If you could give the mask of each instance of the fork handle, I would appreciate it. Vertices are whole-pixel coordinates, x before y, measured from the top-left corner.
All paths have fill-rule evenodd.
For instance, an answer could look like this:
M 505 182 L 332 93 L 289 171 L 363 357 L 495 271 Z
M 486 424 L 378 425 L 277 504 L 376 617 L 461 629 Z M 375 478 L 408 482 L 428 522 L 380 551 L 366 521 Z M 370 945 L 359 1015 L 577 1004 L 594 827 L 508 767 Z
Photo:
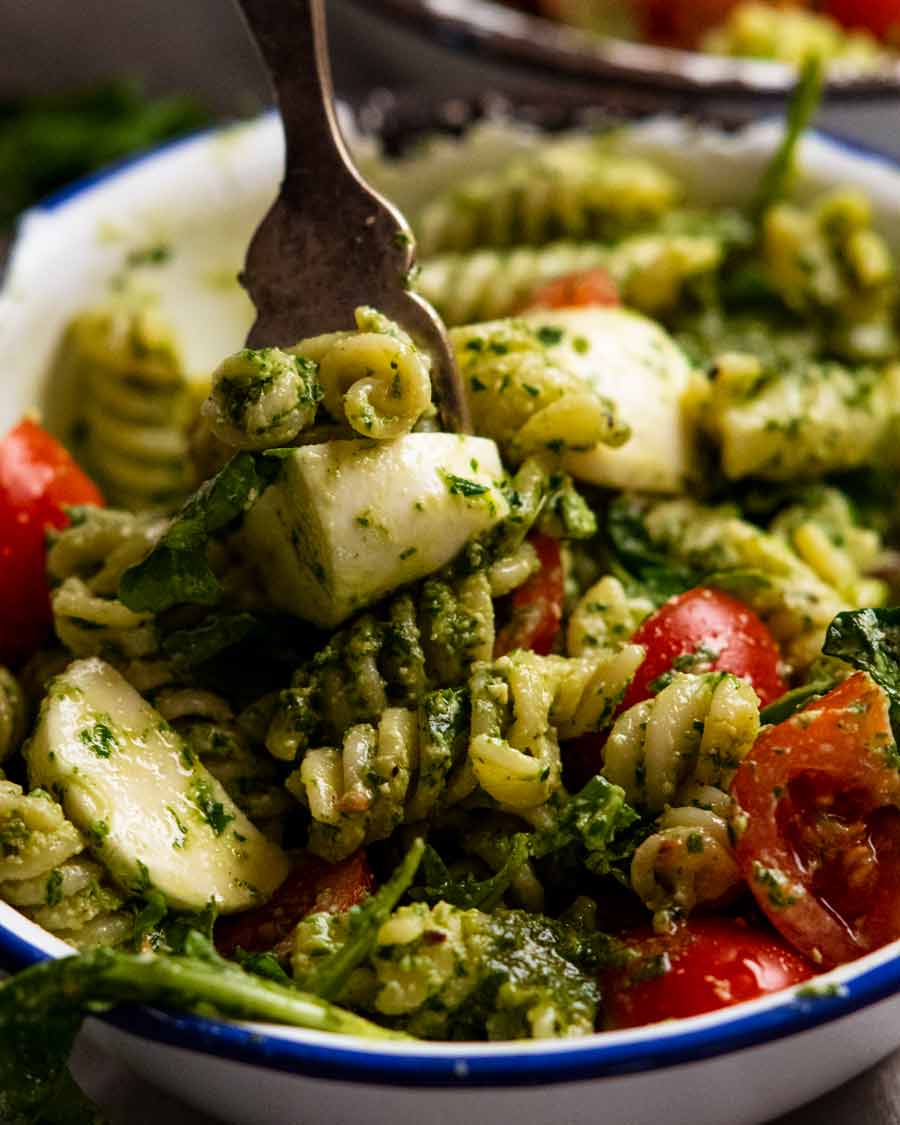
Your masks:
M 280 109 L 286 144 L 285 184 L 292 191 L 304 192 L 304 179 L 319 172 L 339 171 L 353 179 L 358 177 L 337 125 L 327 38 L 325 0 L 237 0 L 245 20 L 263 55 Z M 297 59 L 309 60 L 310 66 L 297 68 Z

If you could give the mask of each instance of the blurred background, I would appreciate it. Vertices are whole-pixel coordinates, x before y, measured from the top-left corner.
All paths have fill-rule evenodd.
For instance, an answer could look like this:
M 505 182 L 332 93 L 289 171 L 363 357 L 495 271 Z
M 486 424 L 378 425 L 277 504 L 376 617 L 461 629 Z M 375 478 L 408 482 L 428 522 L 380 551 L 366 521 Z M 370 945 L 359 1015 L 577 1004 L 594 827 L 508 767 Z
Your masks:
M 0 6 L 0 225 L 8 229 L 14 215 L 29 203 L 88 170 L 207 122 L 253 114 L 267 103 L 268 93 L 262 69 L 232 0 L 10 0 Z M 471 0 L 442 0 L 441 4 L 357 3 L 352 0 L 328 0 L 335 77 L 339 95 L 356 103 L 377 86 L 412 93 L 414 100 L 448 98 L 491 87 L 515 94 L 559 96 L 563 87 L 603 100 L 616 96 L 618 83 L 591 82 L 584 74 L 554 75 L 543 58 L 525 67 L 500 50 L 472 50 L 472 40 L 457 30 L 469 10 L 484 9 L 489 26 L 499 9 Z M 831 100 L 823 113 L 822 123 L 838 132 L 899 154 L 898 101 L 887 91 L 861 98 Z M 661 104 L 680 103 L 682 108 L 751 117 L 773 112 L 779 101 L 745 96 L 695 95 L 654 88 L 653 75 L 643 74 L 638 83 L 642 98 L 660 96 Z M 578 18 L 587 10 L 622 28 L 616 12 L 644 0 L 534 0 L 526 6 Z M 734 0 L 692 0 L 688 5 L 656 0 L 670 14 L 679 7 L 696 14 L 712 5 L 720 10 Z M 452 16 L 449 22 L 388 18 L 428 7 Z M 867 7 L 881 15 L 894 0 L 860 0 L 848 6 L 857 13 Z

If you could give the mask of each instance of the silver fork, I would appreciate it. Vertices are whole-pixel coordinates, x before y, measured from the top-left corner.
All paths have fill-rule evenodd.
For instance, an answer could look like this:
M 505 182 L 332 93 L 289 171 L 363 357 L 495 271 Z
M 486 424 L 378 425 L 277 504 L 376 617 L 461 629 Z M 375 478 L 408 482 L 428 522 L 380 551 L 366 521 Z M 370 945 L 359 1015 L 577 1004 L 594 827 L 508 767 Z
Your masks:
M 285 172 L 279 195 L 251 239 L 241 280 L 256 308 L 257 318 L 247 340 L 250 346 L 287 346 L 306 336 L 353 327 L 353 310 L 360 305 L 372 305 L 397 322 L 432 358 L 432 384 L 443 427 L 448 431 L 471 432 L 467 403 L 443 323 L 428 303 L 407 288 L 416 250 L 411 229 L 402 214 L 367 183 L 354 165 L 336 123 L 328 50 L 324 0 L 237 0 L 266 64 L 282 116 L 286 146 Z

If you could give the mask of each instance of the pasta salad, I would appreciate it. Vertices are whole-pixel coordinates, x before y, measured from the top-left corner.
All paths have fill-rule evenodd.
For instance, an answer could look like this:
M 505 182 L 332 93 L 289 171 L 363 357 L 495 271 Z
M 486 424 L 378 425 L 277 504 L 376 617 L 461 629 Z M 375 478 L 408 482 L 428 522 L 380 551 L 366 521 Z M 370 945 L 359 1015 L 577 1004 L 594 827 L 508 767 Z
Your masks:
M 863 194 L 849 186 L 801 205 L 785 189 L 799 122 L 798 116 L 749 207 L 695 206 L 670 168 L 585 134 L 559 135 L 505 165 L 431 192 L 412 216 L 423 256 L 414 284 L 446 317 L 476 432 L 441 433 L 426 352 L 377 309 L 358 308 L 354 327 L 276 348 L 244 349 L 223 359 L 199 394 L 161 311 L 125 292 L 76 315 L 62 338 L 52 378 L 75 388 L 64 447 L 28 417 L 0 443 L 0 657 L 0 897 L 81 954 L 27 971 L 0 990 L 0 1024 L 26 1040 L 37 996 L 80 1005 L 139 999 L 355 1034 L 447 1040 L 572 1037 L 704 1012 L 800 982 L 899 938 L 900 761 L 894 735 L 899 695 L 896 467 L 900 380 L 895 262 Z

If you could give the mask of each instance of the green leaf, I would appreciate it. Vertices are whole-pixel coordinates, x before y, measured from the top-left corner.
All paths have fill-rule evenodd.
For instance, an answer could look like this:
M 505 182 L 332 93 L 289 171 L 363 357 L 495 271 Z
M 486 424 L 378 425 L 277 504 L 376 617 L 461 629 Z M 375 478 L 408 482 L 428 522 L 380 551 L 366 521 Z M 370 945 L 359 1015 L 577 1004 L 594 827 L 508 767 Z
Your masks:
M 489 912 L 499 904 L 521 865 L 527 861 L 529 856 L 529 836 L 525 833 L 516 833 L 511 838 L 506 837 L 508 852 L 505 862 L 493 876 L 478 881 L 470 872 L 461 878 L 452 877 L 438 852 L 430 845 L 425 848 L 422 865 L 425 882 L 423 886 L 415 888 L 410 892 L 410 898 L 432 902 L 445 901 L 464 910 L 476 908 Z
M 256 618 L 250 613 L 234 613 L 230 614 L 211 614 L 199 625 L 193 628 L 173 631 L 166 636 L 162 643 L 162 651 L 172 659 L 174 665 L 180 669 L 190 669 L 211 660 L 246 638 L 257 624 Z
M 835 679 L 828 680 L 817 680 L 790 690 L 760 711 L 760 724 L 765 725 L 774 725 L 784 721 L 801 709 L 808 703 L 831 690 L 837 684 Z
M 829 627 L 823 649 L 825 655 L 836 657 L 869 674 L 886 692 L 891 704 L 891 719 L 895 734 L 900 731 L 900 607 L 880 609 L 869 608 L 841 613 L 836 616 Z
M 612 549 L 626 575 L 659 605 L 671 597 L 699 585 L 703 577 L 700 573 L 671 559 L 651 543 L 644 524 L 643 512 L 629 498 L 623 497 L 611 503 L 607 516 L 606 532 Z
M 350 975 L 370 954 L 375 947 L 379 930 L 411 885 L 423 856 L 425 845 L 423 839 L 416 839 L 392 876 L 379 890 L 360 905 L 352 907 L 348 912 L 349 938 L 339 950 L 320 959 L 313 970 L 300 982 L 305 990 L 326 999 L 332 999 L 339 995 Z
M 159 612 L 179 604 L 215 605 L 221 597 L 222 589 L 208 562 L 206 547 L 213 536 L 226 530 L 240 518 L 278 473 L 279 458 L 244 452 L 233 457 L 219 473 L 204 484 L 184 505 L 160 540 L 145 559 L 125 571 L 120 582 L 119 597 L 126 606 L 136 612 Z
M 788 107 L 784 135 L 776 151 L 761 177 L 751 208 L 753 216 L 760 216 L 775 202 L 784 196 L 793 171 L 798 143 L 807 128 L 821 101 L 824 70 L 823 60 L 811 55 L 803 65 Z
M 581 851 L 584 866 L 596 875 L 616 874 L 617 866 L 630 856 L 645 834 L 640 814 L 626 802 L 624 790 L 599 774 L 588 781 L 581 791 L 568 799 L 559 812 L 556 823 L 553 827 L 537 833 L 532 837 L 531 854 L 537 858 L 558 854 L 575 844 Z

